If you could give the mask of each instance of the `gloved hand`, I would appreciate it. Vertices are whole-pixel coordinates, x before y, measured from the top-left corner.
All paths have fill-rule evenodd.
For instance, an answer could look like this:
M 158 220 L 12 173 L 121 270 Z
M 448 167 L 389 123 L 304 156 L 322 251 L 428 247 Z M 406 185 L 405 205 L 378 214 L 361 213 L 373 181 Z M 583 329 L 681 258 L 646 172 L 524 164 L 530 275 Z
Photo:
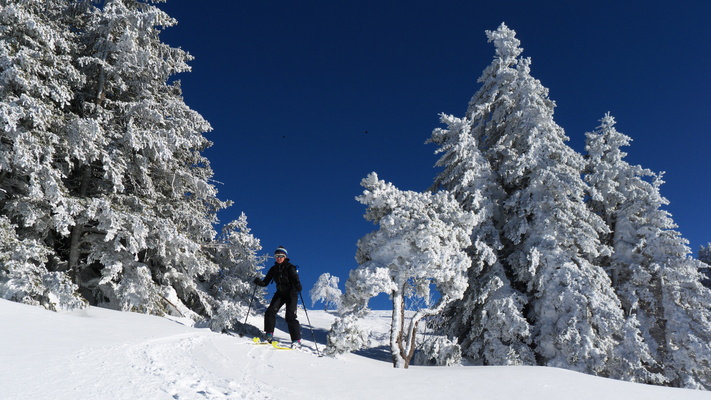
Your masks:
M 300 284 L 295 287 L 295 288 L 297 292 L 301 292 L 302 291 L 302 287 Z
M 266 285 L 263 280 L 259 278 L 255 278 L 253 282 L 257 285 L 262 286 L 262 287 L 266 286 Z

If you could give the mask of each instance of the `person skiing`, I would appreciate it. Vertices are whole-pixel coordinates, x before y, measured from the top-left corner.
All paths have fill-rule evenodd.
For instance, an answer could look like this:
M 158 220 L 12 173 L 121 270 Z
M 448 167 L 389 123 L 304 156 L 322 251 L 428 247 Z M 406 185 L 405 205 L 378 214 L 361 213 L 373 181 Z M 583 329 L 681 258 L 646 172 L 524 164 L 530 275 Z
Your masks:
M 286 310 L 285 317 L 292 342 L 292 348 L 297 348 L 301 346 L 301 339 L 300 324 L 297 318 L 297 307 L 299 294 L 302 290 L 302 286 L 298 274 L 296 266 L 291 263 L 287 251 L 282 245 L 274 251 L 275 263 L 268 271 L 264 279 L 255 278 L 254 283 L 260 286 L 265 287 L 273 281 L 276 285 L 276 291 L 264 316 L 264 328 L 267 342 L 273 341 L 273 334 L 276 322 L 276 316 L 280 308 L 286 304 Z

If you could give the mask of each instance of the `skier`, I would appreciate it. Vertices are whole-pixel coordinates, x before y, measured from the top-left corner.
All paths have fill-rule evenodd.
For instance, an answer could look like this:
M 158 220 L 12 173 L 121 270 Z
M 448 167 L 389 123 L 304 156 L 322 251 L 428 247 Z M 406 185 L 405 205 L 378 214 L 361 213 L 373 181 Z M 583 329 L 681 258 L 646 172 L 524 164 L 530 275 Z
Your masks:
M 256 278 L 254 283 L 265 288 L 270 282 L 274 281 L 276 285 L 276 291 L 264 316 L 264 328 L 267 342 L 273 341 L 273 334 L 275 326 L 277 313 L 282 306 L 286 304 L 286 312 L 285 317 L 292 342 L 292 348 L 299 348 L 301 344 L 300 324 L 296 315 L 299 292 L 303 291 L 296 267 L 290 261 L 287 250 L 281 246 L 274 251 L 275 263 L 269 270 L 264 279 Z

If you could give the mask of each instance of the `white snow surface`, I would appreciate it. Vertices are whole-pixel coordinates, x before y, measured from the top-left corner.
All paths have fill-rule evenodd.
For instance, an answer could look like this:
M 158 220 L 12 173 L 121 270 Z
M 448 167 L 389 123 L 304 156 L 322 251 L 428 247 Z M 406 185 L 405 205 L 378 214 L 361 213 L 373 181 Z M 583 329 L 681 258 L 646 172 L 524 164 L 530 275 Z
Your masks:
M 364 322 L 371 329 L 375 348 L 358 354 L 346 354 L 336 358 L 318 357 L 310 352 L 315 346 L 303 310 L 299 311 L 306 351 L 285 351 L 251 343 L 251 338 L 215 333 L 206 328 L 195 328 L 185 321 L 91 307 L 85 310 L 58 313 L 0 299 L 0 399 L 68 399 L 309 399 L 518 399 L 533 400 L 592 399 L 596 400 L 629 399 L 662 400 L 711 399 L 711 392 L 660 387 L 606 379 L 554 368 L 538 367 L 490 367 L 472 366 L 438 367 L 412 366 L 408 369 L 394 369 L 383 346 L 387 341 L 391 311 L 375 311 Z M 311 309 L 308 313 L 320 351 L 324 349 L 325 334 L 335 316 L 328 312 Z M 283 340 L 289 339 L 281 320 L 275 336 Z M 261 317 L 252 316 L 248 323 L 261 327 Z

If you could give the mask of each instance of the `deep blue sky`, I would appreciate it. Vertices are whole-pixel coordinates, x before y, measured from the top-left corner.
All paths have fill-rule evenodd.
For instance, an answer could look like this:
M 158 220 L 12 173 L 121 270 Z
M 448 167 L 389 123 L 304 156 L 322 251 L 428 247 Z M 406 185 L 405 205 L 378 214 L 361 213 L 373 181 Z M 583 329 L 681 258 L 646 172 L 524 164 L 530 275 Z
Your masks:
M 711 32 L 707 26 L 711 15 L 711 1 L 539 1 L 521 0 L 494 2 L 360 0 L 356 1 L 210 1 L 169 0 L 160 6 L 179 22 L 161 35 L 165 42 L 188 51 L 195 57 L 192 73 L 181 74 L 186 104 L 202 114 L 215 129 L 206 135 L 215 144 L 206 153 L 212 164 L 221 198 L 236 202 L 219 216 L 226 223 L 245 212 L 252 231 L 269 254 L 281 244 L 300 267 L 307 307 L 311 305 L 307 292 L 324 271 L 341 278 L 341 288 L 354 267 L 357 240 L 377 227 L 363 219 L 364 206 L 353 199 L 361 193 L 360 180 L 372 171 L 404 190 L 426 190 L 436 176 L 434 146 L 424 144 L 433 129 L 439 127 L 439 112 L 463 116 L 470 98 L 480 86 L 475 82 L 494 57 L 493 43 L 488 43 L 484 30 L 495 30 L 503 21 L 517 33 L 526 57 L 532 57 L 532 75 L 550 90 L 550 98 L 557 102 L 555 121 L 566 130 L 572 147 L 583 153 L 584 133 L 593 130 L 608 110 L 618 120 L 617 129 L 633 138 L 626 161 L 657 171 L 666 171 L 662 193 L 672 203 L 667 207 L 695 256 L 700 245 L 711 242 L 708 175 L 711 169 L 707 156 L 711 142 L 711 72 Z M 371 307 L 386 308 L 390 305 L 382 295 Z

